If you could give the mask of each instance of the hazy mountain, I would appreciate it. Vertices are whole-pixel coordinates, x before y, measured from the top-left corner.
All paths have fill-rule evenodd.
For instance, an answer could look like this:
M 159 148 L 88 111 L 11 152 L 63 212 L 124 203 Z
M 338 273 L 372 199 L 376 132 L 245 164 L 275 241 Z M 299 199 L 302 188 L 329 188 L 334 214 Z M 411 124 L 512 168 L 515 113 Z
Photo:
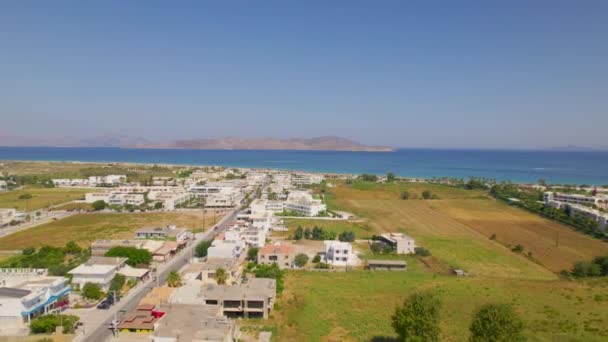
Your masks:
M 284 139 L 270 138 L 244 139 L 231 137 L 215 139 L 188 139 L 163 142 L 155 142 L 139 137 L 131 137 L 126 135 L 106 134 L 99 136 L 80 138 L 68 136 L 53 138 L 34 138 L 0 134 L 0 146 L 41 146 L 64 147 L 117 147 L 195 149 L 249 149 L 272 150 L 320 150 L 343 151 L 391 151 L 392 149 L 387 147 L 367 146 L 345 138 L 330 136 L 311 138 L 298 138 Z

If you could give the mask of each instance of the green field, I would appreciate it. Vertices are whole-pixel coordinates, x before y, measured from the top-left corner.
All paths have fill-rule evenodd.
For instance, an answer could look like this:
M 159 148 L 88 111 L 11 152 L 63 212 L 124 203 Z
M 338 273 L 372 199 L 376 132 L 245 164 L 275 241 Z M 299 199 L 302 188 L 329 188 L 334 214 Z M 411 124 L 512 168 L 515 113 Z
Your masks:
M 356 182 L 351 185 L 340 184 L 328 190 L 325 199 L 331 209 L 353 212 L 364 220 L 358 224 L 371 226 L 371 233 L 398 231 L 405 232 L 414 237 L 418 245 L 431 250 L 432 257 L 421 259 L 406 257 L 410 269 L 405 272 L 372 272 L 360 270 L 349 272 L 289 272 L 286 278 L 286 290 L 279 299 L 270 324 L 277 332 L 277 340 L 320 341 L 385 341 L 395 337 L 389 318 L 397 305 L 413 292 L 434 288 L 442 300 L 442 341 L 461 341 L 467 339 L 471 313 L 480 306 L 489 302 L 503 302 L 513 304 L 526 323 L 526 333 L 531 341 L 599 341 L 608 338 L 608 280 L 572 281 L 559 278 L 556 273 L 577 261 L 608 253 L 608 244 L 573 231 L 568 227 L 501 203 L 479 190 L 473 191 L 432 184 L 414 183 L 379 184 Z M 425 200 L 418 198 L 400 199 L 401 191 L 407 191 L 419 198 L 424 190 L 430 190 L 439 199 Z M 452 267 L 462 268 L 472 276 L 463 278 L 448 275 Z M 524 245 L 524 253 L 513 253 L 510 248 L 516 244 Z M 286 224 L 292 227 L 305 222 L 294 221 Z M 562 237 L 557 245 L 553 237 L 558 233 Z M 363 259 L 376 257 L 364 251 Z M 356 248 L 365 250 L 365 245 L 358 244 Z M 495 241 L 489 238 L 496 233 Z
M 179 213 L 93 213 L 91 214 L 79 214 L 28 229 L 0 238 L 0 250 L 16 250 L 28 247 L 37 247 L 48 245 L 62 247 L 69 241 L 74 241 L 83 246 L 87 246 L 96 239 L 122 239 L 133 238 L 134 231 L 145 226 L 155 225 L 162 226 L 170 224 L 175 224 L 179 227 L 201 230 L 203 225 L 202 215 Z M 207 218 L 205 222 L 208 228 L 212 223 L 212 219 Z
M 396 337 L 389 322 L 395 308 L 411 293 L 422 290 L 433 289 L 443 301 L 441 315 L 442 341 L 463 341 L 467 339 L 471 314 L 480 306 L 489 302 L 504 302 L 513 304 L 526 323 L 526 333 L 531 341 L 602 341 L 608 336 L 608 282 L 545 281 L 480 277 L 458 278 L 451 276 L 438 276 L 425 271 L 419 266 L 411 263 L 408 272 L 377 272 L 361 271 L 328 273 L 316 272 L 289 272 L 286 278 L 286 289 L 278 302 L 278 309 L 274 311 L 270 323 L 277 327 L 278 341 L 317 341 L 326 340 L 369 341 L 375 338 Z
M 340 220 L 331 220 L 309 219 L 294 219 L 290 218 L 288 219 L 284 219 L 285 226 L 288 228 L 288 232 L 278 232 L 274 234 L 277 236 L 286 236 L 293 233 L 295 229 L 299 226 L 303 228 L 309 228 L 311 229 L 315 226 L 321 227 L 325 230 L 334 232 L 339 234 L 345 231 L 351 231 L 355 232 L 356 238 L 369 238 L 371 235 L 371 227 L 364 222 Z
M 25 188 L 8 192 L 0 193 L 0 208 L 15 208 L 22 211 L 24 210 L 31 211 L 46 208 L 50 206 L 68 202 L 79 199 L 84 198 L 85 193 L 94 191 L 89 189 L 77 189 L 55 188 L 25 187 Z M 25 194 L 33 195 L 31 199 L 20 199 L 19 197 Z

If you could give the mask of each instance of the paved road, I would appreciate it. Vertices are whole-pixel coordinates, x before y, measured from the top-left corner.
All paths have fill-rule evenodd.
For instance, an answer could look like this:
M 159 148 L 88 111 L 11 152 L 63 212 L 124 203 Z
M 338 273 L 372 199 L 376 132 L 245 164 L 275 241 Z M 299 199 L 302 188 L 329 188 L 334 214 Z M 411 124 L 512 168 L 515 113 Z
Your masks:
M 95 326 L 85 326 L 86 335 L 77 335 L 73 341 L 107 341 L 112 335 L 109 325 L 116 315 L 120 318 L 120 313 L 133 311 L 144 296 L 155 286 L 156 280 L 150 279 L 130 291 L 127 296 L 108 310 L 104 311 L 105 315 L 97 321 L 99 323 Z M 229 226 L 228 224 L 234 220 L 238 212 L 243 207 L 241 207 L 230 212 L 215 225 L 215 227 L 203 233 L 197 233 L 194 242 L 184 249 L 172 259 L 166 263 L 160 265 L 157 276 L 160 284 L 165 283 L 168 275 L 173 270 L 177 271 L 187 264 L 191 260 L 192 250 L 196 245 L 200 241 L 213 239 L 218 234 L 226 230 Z
M 42 217 L 35 217 L 35 211 L 29 212 L 27 213 L 32 217 L 32 221 L 20 224 L 16 226 L 8 226 L 4 228 L 0 229 L 0 237 L 6 236 L 11 234 L 53 221 L 54 220 L 59 220 L 69 216 L 75 215 L 75 212 L 61 211 L 44 211 L 40 210 Z

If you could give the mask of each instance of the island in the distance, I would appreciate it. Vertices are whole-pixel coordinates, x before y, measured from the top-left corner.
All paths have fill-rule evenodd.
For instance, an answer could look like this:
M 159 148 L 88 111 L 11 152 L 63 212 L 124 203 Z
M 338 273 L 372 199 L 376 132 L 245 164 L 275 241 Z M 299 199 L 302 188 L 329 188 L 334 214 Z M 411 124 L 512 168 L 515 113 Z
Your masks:
M 347 138 L 335 136 L 327 136 L 311 138 L 237 138 L 233 137 L 217 138 L 202 138 L 174 140 L 161 142 L 139 137 L 133 137 L 124 135 L 108 134 L 85 138 L 69 137 L 49 138 L 45 139 L 6 135 L 0 132 L 0 146 L 20 146 L 25 147 L 29 146 L 68 147 L 111 147 L 134 148 L 165 149 L 240 150 L 296 150 L 341 151 L 389 152 L 394 150 L 390 147 L 365 145 Z

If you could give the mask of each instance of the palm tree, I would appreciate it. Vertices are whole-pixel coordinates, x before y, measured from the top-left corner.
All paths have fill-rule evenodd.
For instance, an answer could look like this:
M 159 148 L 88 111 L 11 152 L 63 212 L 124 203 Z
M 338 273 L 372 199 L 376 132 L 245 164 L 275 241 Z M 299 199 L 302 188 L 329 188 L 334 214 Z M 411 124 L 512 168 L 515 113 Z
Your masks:
M 175 271 L 171 271 L 168 276 L 167 279 L 167 283 L 169 287 L 177 287 L 181 286 L 181 276 Z
M 225 269 L 220 267 L 220 268 L 217 269 L 215 273 L 215 280 L 217 281 L 218 285 L 224 285 L 226 282 L 228 278 L 228 274 Z

